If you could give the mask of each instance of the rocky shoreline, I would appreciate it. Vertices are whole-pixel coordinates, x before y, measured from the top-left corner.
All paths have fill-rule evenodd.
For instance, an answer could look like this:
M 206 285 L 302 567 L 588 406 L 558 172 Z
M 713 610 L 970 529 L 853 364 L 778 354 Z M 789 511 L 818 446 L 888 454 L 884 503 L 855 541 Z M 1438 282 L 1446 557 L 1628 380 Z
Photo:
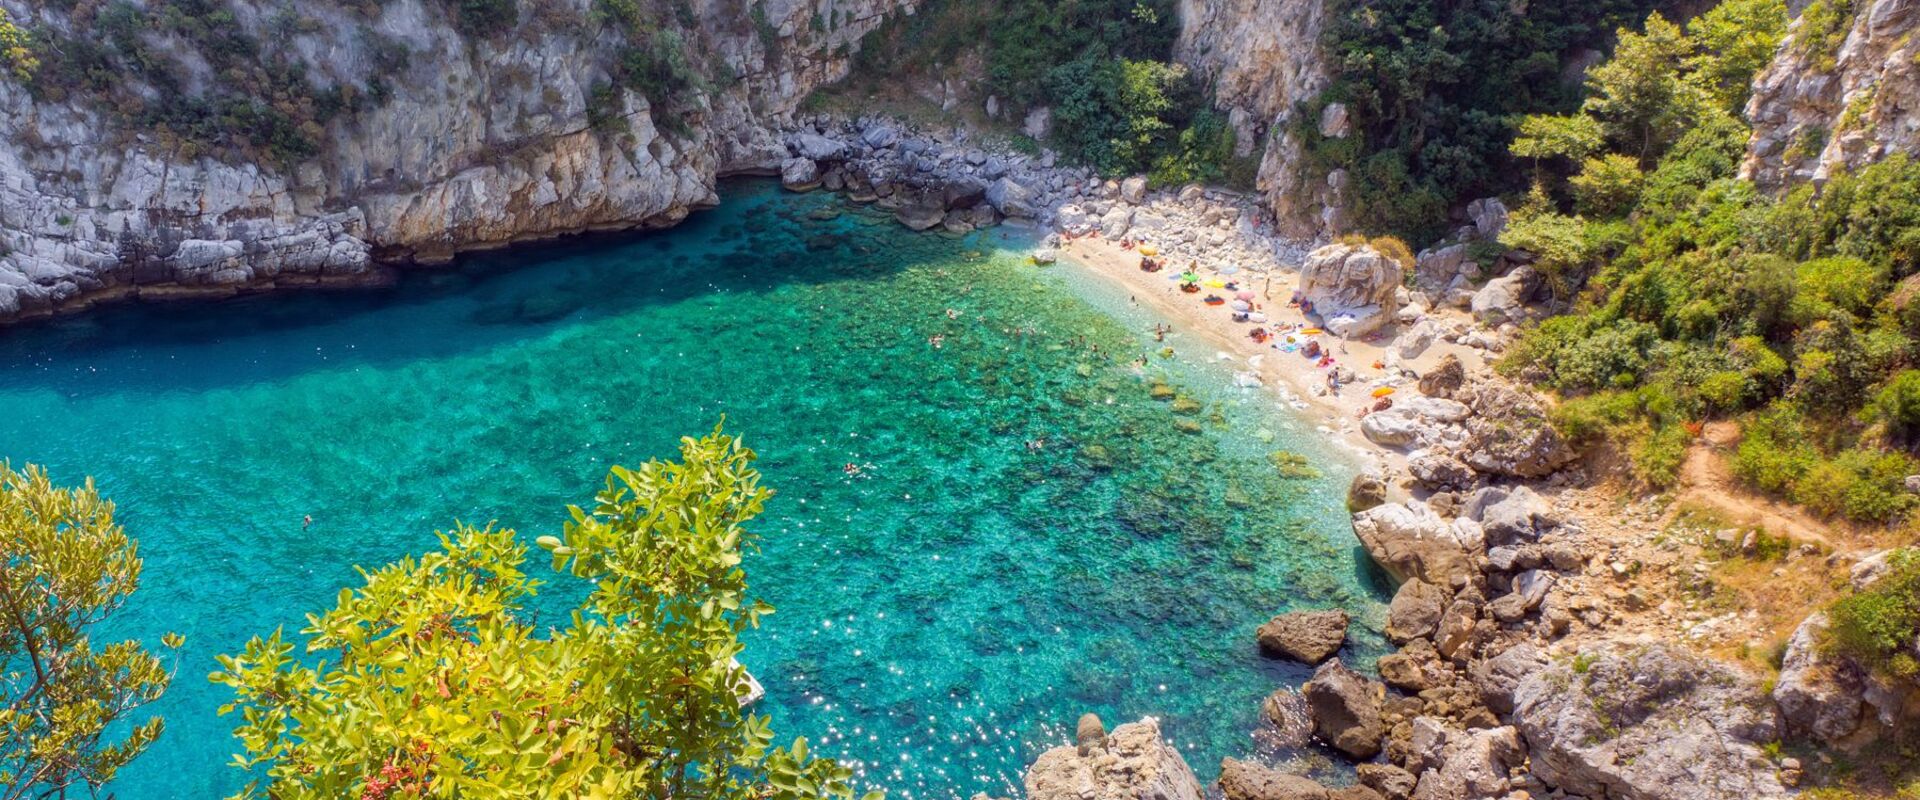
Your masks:
M 1860 670 L 1821 663 L 1808 622 L 1794 638 L 1775 685 L 1624 623 L 1648 601 L 1622 588 L 1643 562 L 1605 523 L 1572 510 L 1589 477 L 1533 393 L 1447 355 L 1420 372 L 1404 367 L 1438 340 L 1494 355 L 1511 343 L 1536 307 L 1542 282 L 1523 253 L 1502 251 L 1484 264 L 1470 255 L 1496 241 L 1507 212 L 1494 200 L 1474 203 L 1456 234 L 1403 264 L 1362 242 L 1315 248 L 1279 237 L 1257 201 L 1199 187 L 1148 193 L 1144 180 L 1106 181 L 1047 157 L 985 150 L 963 133 L 921 134 L 888 121 L 820 119 L 788 132 L 782 183 L 794 191 L 825 189 L 886 208 L 911 229 L 962 232 L 1001 222 L 1047 226 L 1055 245 L 1063 235 L 1151 241 L 1171 263 L 1231 264 L 1253 274 L 1299 270 L 1299 286 L 1337 335 L 1385 335 L 1382 384 L 1413 392 L 1360 419 L 1359 430 L 1385 457 L 1349 491 L 1356 541 L 1396 584 L 1385 631 L 1398 650 L 1378 660 L 1378 681 L 1356 672 L 1337 658 L 1349 619 L 1340 609 L 1292 612 L 1262 624 L 1254 637 L 1263 652 L 1317 666 L 1301 690 L 1281 689 L 1263 701 L 1265 758 L 1226 759 L 1214 784 L 1203 787 L 1151 718 L 1106 730 L 1083 719 L 1081 741 L 1041 755 L 1026 775 L 1027 800 L 1194 800 L 1217 792 L 1229 800 L 1547 798 L 1767 798 L 1788 796 L 1804 779 L 1805 765 L 1779 748 L 1782 741 L 1834 742 L 1901 718 L 1905 690 L 1862 691 Z M 1309 763 L 1311 753 L 1329 753 L 1356 764 L 1357 785 L 1334 788 L 1271 765 Z

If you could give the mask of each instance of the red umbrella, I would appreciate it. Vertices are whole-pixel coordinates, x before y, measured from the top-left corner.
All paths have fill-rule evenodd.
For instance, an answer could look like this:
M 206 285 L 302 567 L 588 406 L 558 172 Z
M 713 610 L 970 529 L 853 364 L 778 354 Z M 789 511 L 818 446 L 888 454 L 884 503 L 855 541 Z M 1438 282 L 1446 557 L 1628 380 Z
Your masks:
M 1256 299 L 1256 293 L 1249 290 L 1242 290 L 1236 294 L 1236 298 L 1240 300 L 1251 302 Z

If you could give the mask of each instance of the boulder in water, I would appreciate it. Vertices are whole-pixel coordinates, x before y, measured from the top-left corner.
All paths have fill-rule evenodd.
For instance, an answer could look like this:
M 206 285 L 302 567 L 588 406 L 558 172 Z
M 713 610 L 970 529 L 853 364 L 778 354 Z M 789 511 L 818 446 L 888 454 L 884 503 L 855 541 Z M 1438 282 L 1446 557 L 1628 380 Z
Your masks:
M 1349 622 L 1346 612 L 1337 610 L 1297 611 L 1279 615 L 1259 627 L 1255 636 L 1262 649 L 1310 665 L 1318 664 L 1333 656 L 1344 643 Z

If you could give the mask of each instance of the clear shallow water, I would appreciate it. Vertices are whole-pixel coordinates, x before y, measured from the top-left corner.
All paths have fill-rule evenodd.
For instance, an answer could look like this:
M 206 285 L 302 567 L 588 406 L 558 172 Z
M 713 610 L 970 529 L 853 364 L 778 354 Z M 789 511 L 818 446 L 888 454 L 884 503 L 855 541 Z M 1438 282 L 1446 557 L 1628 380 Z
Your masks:
M 188 637 L 175 686 L 155 708 L 169 723 L 162 740 L 111 787 L 123 798 L 208 798 L 237 789 L 230 721 L 214 714 L 228 692 L 204 682 L 214 657 L 282 624 L 294 630 L 368 566 L 434 547 L 433 531 L 457 520 L 497 520 L 530 538 L 558 529 L 566 503 L 586 503 L 608 466 L 672 454 L 678 436 L 706 432 L 721 415 L 760 452 L 767 484 L 777 489 L 748 566 L 755 591 L 780 609 L 750 639 L 745 661 L 766 685 L 778 736 L 809 735 L 818 751 L 858 762 L 865 780 L 905 799 L 1016 792 L 1024 765 L 1043 748 L 1069 740 L 1076 715 L 1093 710 L 1111 723 L 1155 714 L 1205 780 L 1222 756 L 1251 752 L 1259 698 L 1306 671 L 1257 656 L 1252 629 L 1285 608 L 1341 605 L 1360 612 L 1354 657 L 1377 656 L 1380 589 L 1360 568 L 1341 503 L 1349 469 L 1316 432 L 1288 417 L 1264 390 L 1236 388 L 1209 348 L 1183 345 L 1167 360 L 1124 293 L 1070 269 L 1020 265 L 1026 243 L 1006 229 L 959 237 L 916 235 L 822 194 L 795 196 L 752 182 L 728 187 L 726 203 L 669 232 L 473 259 L 454 272 L 412 276 L 392 292 L 259 298 L 215 305 L 122 309 L 0 334 L 0 458 L 46 464 L 58 482 L 94 475 L 147 560 L 142 586 L 113 632 L 154 641 L 167 629 Z M 1318 479 L 1284 479 L 1269 458 L 1278 449 L 1309 455 L 1325 473 Z M 1162 381 L 1205 407 L 1187 415 L 1148 395 Z

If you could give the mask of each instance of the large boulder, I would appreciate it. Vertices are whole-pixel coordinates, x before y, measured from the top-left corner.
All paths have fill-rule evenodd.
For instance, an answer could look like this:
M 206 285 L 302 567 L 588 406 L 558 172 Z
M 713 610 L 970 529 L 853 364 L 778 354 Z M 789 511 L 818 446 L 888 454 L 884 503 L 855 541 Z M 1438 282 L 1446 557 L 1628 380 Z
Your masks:
M 1490 327 L 1510 323 L 1518 324 L 1526 318 L 1526 306 L 1541 283 L 1538 273 L 1530 267 L 1520 266 L 1505 276 L 1488 281 L 1484 286 L 1473 294 L 1469 307 L 1476 319 Z
M 1302 300 L 1312 304 L 1312 310 L 1330 331 L 1345 338 L 1363 336 L 1391 322 L 1399 309 L 1396 294 L 1403 282 L 1405 269 L 1400 262 L 1364 244 L 1331 244 L 1313 251 L 1302 266 L 1299 290 Z
M 1363 471 L 1356 474 L 1350 482 L 1347 495 L 1346 504 L 1349 513 L 1355 513 L 1375 508 L 1387 501 L 1387 487 L 1381 475 L 1373 471 Z
M 1337 750 L 1355 759 L 1369 759 L 1380 752 L 1386 729 L 1380 706 L 1384 688 L 1334 660 L 1321 665 L 1302 689 L 1312 715 L 1316 734 Z
M 1433 584 L 1418 578 L 1412 578 L 1403 583 L 1395 594 L 1389 606 L 1385 632 L 1390 641 L 1400 643 L 1431 636 L 1436 631 L 1448 599 L 1447 593 Z
M 1790 637 L 1772 697 L 1781 711 L 1787 734 L 1794 737 L 1812 737 L 1828 743 L 1836 743 L 1854 733 L 1862 723 L 1866 677 L 1857 665 L 1845 657 L 1824 655 L 1819 646 L 1820 636 L 1829 623 L 1825 613 L 1816 613 L 1805 620 Z
M 1162 738 L 1157 720 L 1149 719 L 1122 725 L 1107 734 L 1102 747 L 1082 757 L 1076 745 L 1065 745 L 1046 751 L 1029 767 L 1024 780 L 1028 800 L 1203 800 L 1202 786 L 1177 750 Z
M 1122 180 L 1119 187 L 1121 199 L 1127 203 L 1134 205 L 1140 205 L 1145 203 L 1146 196 L 1147 182 L 1145 178 L 1140 176 L 1134 176 Z
M 1031 219 L 1037 217 L 1040 212 L 1034 192 L 1026 186 L 1007 177 L 1002 177 L 990 184 L 985 191 L 985 199 L 997 211 L 1006 217 Z
M 1529 487 L 1521 485 L 1512 488 L 1488 487 L 1478 491 L 1468 498 L 1466 505 L 1466 516 L 1480 523 L 1490 546 L 1534 542 L 1557 526 L 1558 522 L 1549 503 Z
M 1546 657 L 1534 645 L 1519 643 L 1505 649 L 1475 666 L 1472 673 L 1474 684 L 1478 688 L 1481 700 L 1487 707 L 1500 714 L 1510 714 L 1514 707 L 1514 695 L 1522 681 L 1548 664 Z
M 843 159 L 848 151 L 845 143 L 831 138 L 811 133 L 798 133 L 790 137 L 788 141 L 789 148 L 796 156 L 818 162 Z
M 1262 717 L 1271 726 L 1266 737 L 1272 745 L 1281 748 L 1296 748 L 1305 746 L 1311 738 L 1313 731 L 1311 712 L 1304 697 L 1293 689 L 1283 688 L 1275 691 L 1262 701 Z
M 1437 491 L 1467 489 L 1476 483 L 1477 476 L 1471 467 L 1451 455 L 1441 452 L 1423 452 L 1410 458 L 1407 465 L 1409 473 L 1425 488 Z
M 1226 758 L 1221 763 L 1218 785 L 1225 800 L 1329 800 L 1329 789 L 1310 779 L 1282 772 L 1256 763 Z
M 1352 524 L 1355 534 L 1372 559 L 1398 581 L 1416 578 L 1449 589 L 1462 585 L 1479 573 L 1478 562 L 1484 558 L 1484 539 L 1475 522 L 1464 518 L 1444 519 L 1423 502 L 1409 501 L 1405 503 L 1388 503 L 1352 516 Z
M 1421 376 L 1417 384 L 1419 391 L 1428 396 L 1451 398 L 1466 382 L 1465 368 L 1454 353 L 1446 353 L 1434 367 Z
M 1377 663 L 1377 669 L 1383 681 L 1388 685 L 1409 693 L 1418 693 L 1453 682 L 1453 674 L 1450 666 L 1446 664 L 1429 639 L 1421 638 L 1410 641 L 1398 651 L 1381 657 Z
M 793 157 L 781 162 L 781 182 L 783 187 L 789 190 L 802 192 L 809 191 L 819 187 L 821 182 L 821 171 L 817 162 L 803 157 Z
M 1467 439 L 1461 453 L 1462 460 L 1482 473 L 1519 477 L 1544 477 L 1575 459 L 1576 454 L 1550 422 L 1541 406 L 1524 392 L 1499 384 L 1484 383 L 1473 386 L 1467 403 L 1475 415 L 1466 421 Z
M 1513 722 L 1529 745 L 1532 771 L 1545 782 L 1569 793 L 1589 797 L 1644 798 L 1648 800 L 1764 800 L 1788 795 L 1761 751 L 1761 744 L 1778 738 L 1771 704 L 1740 673 L 1660 644 L 1590 652 L 1552 664 L 1526 677 L 1514 692 Z
M 1333 656 L 1345 642 L 1349 620 L 1347 612 L 1337 610 L 1295 611 L 1279 615 L 1259 627 L 1256 633 L 1257 640 L 1262 649 L 1310 665 L 1318 664 Z

